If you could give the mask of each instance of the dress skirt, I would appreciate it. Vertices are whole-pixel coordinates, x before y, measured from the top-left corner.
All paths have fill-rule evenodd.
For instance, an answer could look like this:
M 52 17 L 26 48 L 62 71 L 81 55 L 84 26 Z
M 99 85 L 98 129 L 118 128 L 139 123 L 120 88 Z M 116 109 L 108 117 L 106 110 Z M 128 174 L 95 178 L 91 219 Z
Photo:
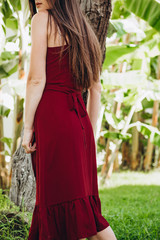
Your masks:
M 32 164 L 36 180 L 36 200 L 28 240 L 77 240 L 81 238 L 86 238 L 95 235 L 110 225 L 101 213 L 101 204 L 98 192 L 96 153 L 96 148 L 93 130 L 82 96 L 81 91 L 77 91 L 73 86 L 73 78 L 69 70 L 69 61 L 67 52 L 65 50 L 62 62 L 63 68 L 58 65 L 58 55 L 57 51 L 60 47 L 47 48 L 46 71 L 46 84 L 40 101 L 37 108 L 34 119 L 34 130 L 36 145 L 36 151 L 31 154 Z

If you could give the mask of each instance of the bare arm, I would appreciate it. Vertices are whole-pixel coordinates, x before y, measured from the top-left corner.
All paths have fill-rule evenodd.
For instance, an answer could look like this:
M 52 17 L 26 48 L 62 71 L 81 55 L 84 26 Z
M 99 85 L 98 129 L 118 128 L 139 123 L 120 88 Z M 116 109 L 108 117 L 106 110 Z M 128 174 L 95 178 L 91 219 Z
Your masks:
M 99 78 L 99 82 L 93 84 L 88 90 L 88 95 L 87 108 L 86 106 L 88 114 L 93 128 L 94 133 L 95 131 L 96 125 L 98 117 L 101 101 L 100 102 L 101 98 L 101 85 L 100 80 Z
M 26 89 L 25 110 L 25 121 L 24 128 L 29 130 L 33 129 L 33 125 L 34 117 L 37 107 L 42 96 L 46 81 L 46 62 L 47 40 L 47 24 L 48 12 L 46 11 L 42 11 L 44 12 L 39 12 L 34 15 L 31 22 L 31 37 L 32 43 L 30 61 L 30 65 L 29 72 L 27 80 Z

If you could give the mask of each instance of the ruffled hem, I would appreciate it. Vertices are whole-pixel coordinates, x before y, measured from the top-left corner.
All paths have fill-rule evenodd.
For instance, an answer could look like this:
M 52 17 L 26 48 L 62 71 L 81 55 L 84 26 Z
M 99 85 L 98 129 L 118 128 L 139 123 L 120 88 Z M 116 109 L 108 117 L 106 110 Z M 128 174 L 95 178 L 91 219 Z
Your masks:
M 102 216 L 101 211 L 101 203 L 98 195 L 94 195 L 88 196 L 61 203 L 56 204 L 49 206 L 45 206 L 35 205 L 33 213 L 31 227 L 30 227 L 28 240 L 77 240 L 81 238 L 87 238 L 97 234 L 97 232 L 101 231 L 109 226 L 109 224 L 106 219 Z

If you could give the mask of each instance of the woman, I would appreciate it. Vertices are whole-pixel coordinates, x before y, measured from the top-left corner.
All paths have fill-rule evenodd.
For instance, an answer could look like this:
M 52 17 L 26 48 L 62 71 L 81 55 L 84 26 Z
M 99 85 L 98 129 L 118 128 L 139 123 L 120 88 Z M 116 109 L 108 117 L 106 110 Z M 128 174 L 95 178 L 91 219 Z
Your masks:
M 93 31 L 85 19 L 76 0 L 29 0 L 30 8 L 32 16 L 31 27 L 31 37 L 32 43 L 29 72 L 27 80 L 26 93 L 24 135 L 22 145 L 27 153 L 31 153 L 33 168 L 36 179 L 36 201 L 30 230 L 28 240 L 72 240 L 85 239 L 94 240 L 98 239 L 105 240 L 115 240 L 116 238 L 108 222 L 101 214 L 101 204 L 98 193 L 96 155 L 94 133 L 99 109 L 101 92 L 100 75 L 102 58 L 99 43 Z M 82 89 L 89 89 L 89 95 L 86 109 L 82 97 Z

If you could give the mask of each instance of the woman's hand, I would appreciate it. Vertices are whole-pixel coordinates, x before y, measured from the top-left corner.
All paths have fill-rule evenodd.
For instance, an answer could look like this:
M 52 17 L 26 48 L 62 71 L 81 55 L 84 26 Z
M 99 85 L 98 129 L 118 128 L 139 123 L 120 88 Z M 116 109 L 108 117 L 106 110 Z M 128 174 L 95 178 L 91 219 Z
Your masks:
M 26 153 L 31 153 L 35 151 L 36 149 L 36 143 L 35 141 L 32 147 L 31 145 L 33 141 L 33 136 L 34 138 L 33 133 L 34 132 L 33 129 L 24 128 L 24 134 L 22 143 L 22 147 L 24 148 Z

